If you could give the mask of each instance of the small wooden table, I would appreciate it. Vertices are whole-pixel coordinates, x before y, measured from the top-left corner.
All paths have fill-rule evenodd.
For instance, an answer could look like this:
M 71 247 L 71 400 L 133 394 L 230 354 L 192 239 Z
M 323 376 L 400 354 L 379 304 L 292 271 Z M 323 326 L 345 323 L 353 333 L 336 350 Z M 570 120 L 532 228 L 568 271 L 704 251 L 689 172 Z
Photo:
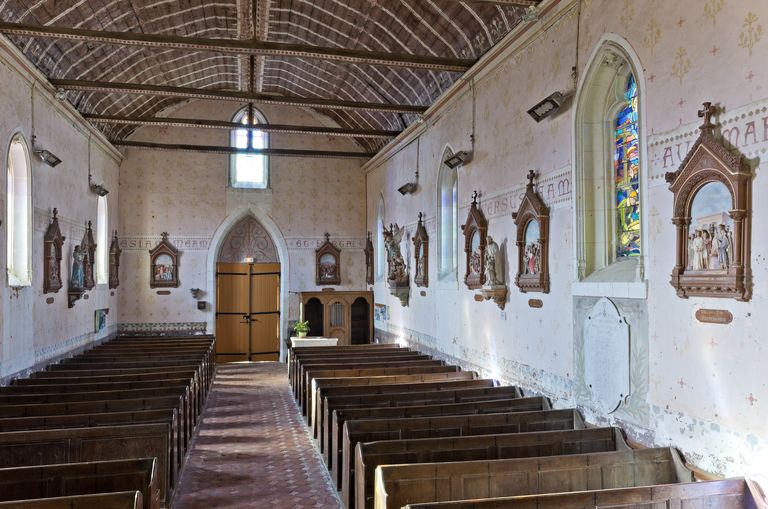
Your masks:
M 334 338 L 318 337 L 307 337 L 301 338 L 292 336 L 290 339 L 291 348 L 302 347 L 331 346 L 337 346 L 338 338 L 332 337 Z

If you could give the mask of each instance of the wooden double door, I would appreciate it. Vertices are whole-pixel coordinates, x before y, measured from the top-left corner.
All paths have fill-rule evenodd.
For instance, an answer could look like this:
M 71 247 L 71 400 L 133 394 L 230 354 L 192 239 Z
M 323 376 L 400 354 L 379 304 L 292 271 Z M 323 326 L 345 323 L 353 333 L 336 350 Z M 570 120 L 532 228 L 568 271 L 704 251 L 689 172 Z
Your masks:
M 280 349 L 280 264 L 272 263 L 217 263 L 216 352 L 217 362 L 250 361 L 279 361 Z

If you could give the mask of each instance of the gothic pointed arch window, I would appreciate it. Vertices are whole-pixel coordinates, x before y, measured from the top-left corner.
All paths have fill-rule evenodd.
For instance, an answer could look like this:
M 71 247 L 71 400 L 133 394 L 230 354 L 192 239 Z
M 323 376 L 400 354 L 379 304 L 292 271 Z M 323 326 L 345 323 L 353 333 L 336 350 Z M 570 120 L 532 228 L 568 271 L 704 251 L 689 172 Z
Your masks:
M 260 153 L 238 153 L 230 155 L 230 185 L 234 188 L 257 189 L 266 189 L 269 185 L 269 159 L 267 155 Z M 266 120 L 262 113 L 249 105 L 239 110 L 234 116 L 232 121 L 244 127 L 231 130 L 230 146 L 234 148 L 251 150 L 255 151 L 268 148 L 268 135 L 266 131 L 250 127 L 266 124 Z
M 457 170 L 442 163 L 439 171 L 438 184 L 438 269 L 439 280 L 457 278 L 458 258 L 458 181 Z M 442 160 L 443 162 L 453 154 L 450 148 L 446 148 Z
M 99 196 L 97 204 L 96 241 L 95 274 L 96 272 L 96 284 L 107 284 L 109 281 L 109 234 L 108 217 L 107 196 Z
M 598 47 L 588 65 L 576 99 L 575 134 L 576 153 L 574 198 L 575 204 L 576 275 L 578 281 L 640 283 L 644 280 L 643 267 L 644 243 L 642 205 L 644 196 L 645 169 L 642 122 L 642 70 L 628 46 L 619 41 L 607 40 Z
M 30 157 L 29 150 L 26 142 L 21 134 L 17 134 L 12 139 L 7 153 L 6 228 L 7 264 L 7 279 L 9 286 L 17 287 L 30 286 L 32 278 L 31 272 L 32 200 L 31 185 L 32 181 Z

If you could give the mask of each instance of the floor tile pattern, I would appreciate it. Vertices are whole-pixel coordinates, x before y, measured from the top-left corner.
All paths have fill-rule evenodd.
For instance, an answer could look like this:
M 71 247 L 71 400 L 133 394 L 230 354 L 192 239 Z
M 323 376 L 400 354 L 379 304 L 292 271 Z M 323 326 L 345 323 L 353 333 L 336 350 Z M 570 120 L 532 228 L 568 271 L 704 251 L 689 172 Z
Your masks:
M 341 504 L 320 456 L 313 445 L 289 387 L 286 365 L 275 362 L 220 364 L 203 415 L 203 420 L 189 456 L 172 509 L 204 509 L 245 508 L 270 509 L 319 508 L 339 509 Z

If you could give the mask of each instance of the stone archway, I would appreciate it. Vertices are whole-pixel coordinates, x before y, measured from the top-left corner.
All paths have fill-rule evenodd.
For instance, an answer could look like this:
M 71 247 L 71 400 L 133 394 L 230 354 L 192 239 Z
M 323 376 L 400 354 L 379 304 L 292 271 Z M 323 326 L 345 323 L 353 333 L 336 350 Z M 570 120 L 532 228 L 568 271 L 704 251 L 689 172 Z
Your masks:
M 237 263 L 247 261 L 252 261 L 256 263 L 280 263 L 275 245 L 269 233 L 252 215 L 247 215 L 238 221 L 229 231 L 222 241 L 217 259 L 218 262 Z

